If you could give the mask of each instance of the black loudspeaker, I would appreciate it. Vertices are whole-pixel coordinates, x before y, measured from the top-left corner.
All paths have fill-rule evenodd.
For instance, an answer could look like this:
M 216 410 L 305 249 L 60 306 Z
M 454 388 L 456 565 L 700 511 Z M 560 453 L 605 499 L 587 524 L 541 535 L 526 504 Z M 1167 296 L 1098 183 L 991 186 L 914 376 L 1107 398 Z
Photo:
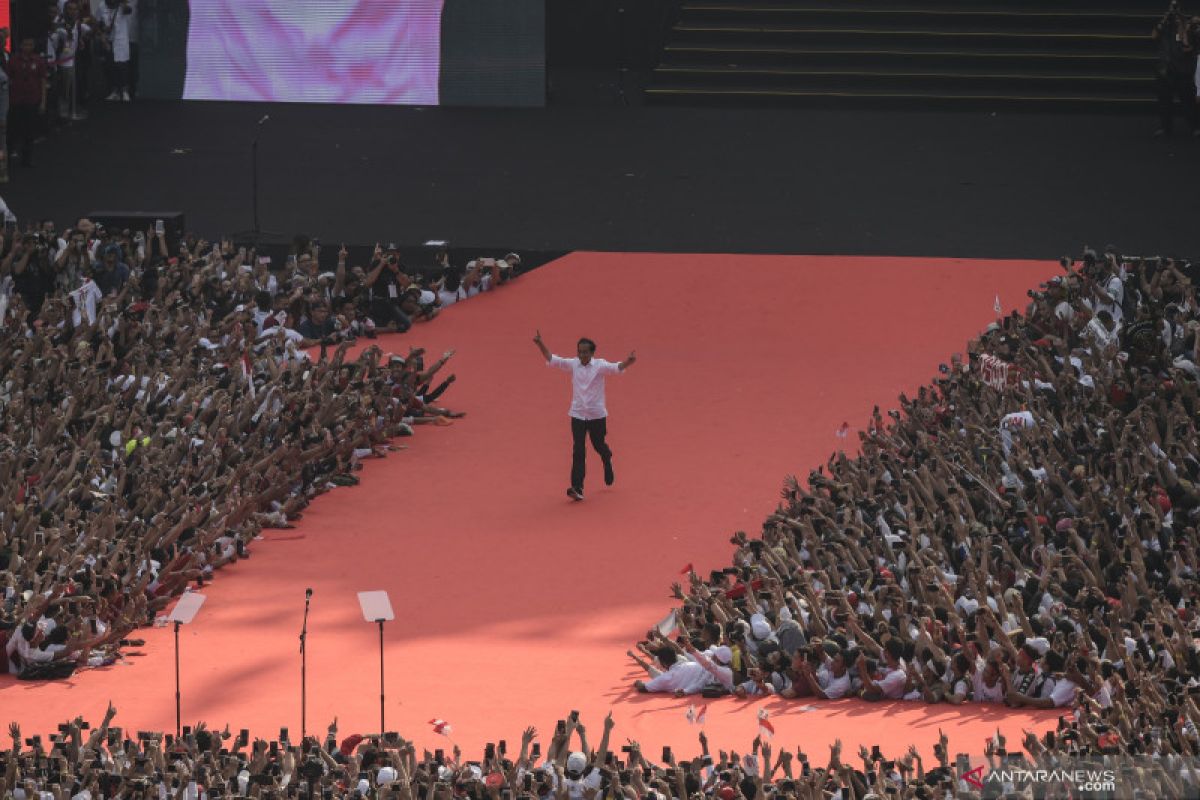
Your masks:
M 132 233 L 140 230 L 144 232 L 155 226 L 157 220 L 163 220 L 167 241 L 168 251 L 171 256 L 177 256 L 181 239 L 186 230 L 184 213 L 175 211 L 95 211 L 84 216 L 110 230 L 118 230 L 129 229 Z

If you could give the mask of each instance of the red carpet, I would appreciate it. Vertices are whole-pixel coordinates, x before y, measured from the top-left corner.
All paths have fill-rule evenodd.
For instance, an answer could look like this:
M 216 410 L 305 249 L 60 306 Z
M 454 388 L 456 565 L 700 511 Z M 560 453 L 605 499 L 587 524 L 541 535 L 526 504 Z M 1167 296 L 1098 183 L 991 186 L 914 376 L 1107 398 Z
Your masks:
M 447 311 L 439 320 L 383 347 L 459 350 L 449 369 L 459 376 L 446 401 L 469 415 L 448 429 L 420 428 L 407 451 L 368 464 L 360 487 L 335 491 L 315 502 L 296 531 L 271 531 L 249 559 L 221 572 L 198 619 L 181 634 L 184 723 L 249 725 L 259 735 L 300 728 L 298 638 L 306 586 L 314 587 L 309 645 L 309 731 L 322 731 L 336 713 L 343 731 L 378 729 L 378 642 L 376 628 L 360 619 L 356 591 L 388 589 L 398 618 L 386 628 L 387 725 L 431 748 L 442 745 L 425 724 L 433 716 L 449 720 L 464 747 L 499 738 L 518 743 L 522 727 L 534 723 L 547 739 L 555 720 L 577 707 L 598 737 L 601 717 L 612 707 L 620 738 L 637 738 L 654 753 L 664 742 L 692 752 L 683 699 L 634 696 L 626 650 L 669 606 L 669 587 L 689 561 L 702 573 L 729 563 L 729 534 L 740 528 L 753 534 L 774 506 L 785 473 L 805 474 L 842 442 L 834 432 L 844 420 L 856 431 L 876 402 L 889 408 L 900 391 L 911 391 L 992 319 L 996 294 L 1007 309 L 1024 305 L 1025 291 L 1056 272 L 1055 263 L 856 258 L 659 255 L 577 253 L 523 277 L 514 286 Z M 799 745 L 823 759 L 832 737 L 898 749 L 915 742 L 928 753 L 941 725 L 954 748 L 977 752 L 997 723 L 1017 742 L 1021 727 L 1043 726 L 1054 716 L 904 704 L 798 703 L 769 702 L 781 745 Z M 28 735 L 81 712 L 97 720 L 111 697 L 126 729 L 174 728 L 173 655 L 170 630 L 146 630 L 145 656 L 64 682 L 34 685 L 0 678 L 0 725 L 16 718 Z M 597 340 L 601 356 L 617 360 L 636 347 L 638 365 L 609 381 L 610 434 L 618 483 L 605 489 L 592 453 L 585 503 L 566 499 L 569 460 L 568 377 L 545 367 L 531 339 L 536 327 L 561 355 L 583 334 Z M 744 750 L 756 732 L 754 711 L 738 700 L 711 701 L 707 729 L 715 747 Z

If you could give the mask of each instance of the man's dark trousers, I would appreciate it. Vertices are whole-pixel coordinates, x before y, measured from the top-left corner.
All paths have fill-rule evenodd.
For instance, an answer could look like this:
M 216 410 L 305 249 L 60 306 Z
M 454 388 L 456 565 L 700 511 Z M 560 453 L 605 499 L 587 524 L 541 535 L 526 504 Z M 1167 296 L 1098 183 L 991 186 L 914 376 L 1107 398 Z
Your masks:
M 1194 79 L 1194 72 L 1190 74 L 1168 69 L 1165 73 L 1159 74 L 1156 79 L 1160 128 L 1166 133 L 1170 133 L 1173 127 L 1174 105 L 1177 97 L 1185 121 L 1193 131 L 1197 130 L 1197 108 L 1196 85 Z
M 590 437 L 593 447 L 606 464 L 611 458 L 612 453 L 605 440 L 606 434 L 606 417 L 593 420 L 584 420 L 572 417 L 571 421 L 573 444 L 572 466 L 571 473 L 571 486 L 582 490 L 585 474 L 586 437 Z

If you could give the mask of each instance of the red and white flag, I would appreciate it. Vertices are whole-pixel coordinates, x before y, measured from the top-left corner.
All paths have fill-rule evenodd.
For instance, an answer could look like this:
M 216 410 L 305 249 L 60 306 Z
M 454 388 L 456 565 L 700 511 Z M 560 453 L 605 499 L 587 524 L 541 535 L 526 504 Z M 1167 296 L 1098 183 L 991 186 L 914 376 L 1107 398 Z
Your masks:
M 836 430 L 836 436 L 840 438 L 847 438 L 849 431 L 850 427 L 848 422 L 843 422 L 841 426 Z
M 443 719 L 432 719 L 428 722 L 433 726 L 433 732 L 448 737 L 452 730 L 451 725 Z
M 690 562 L 682 568 L 680 572 L 681 575 L 689 575 L 695 571 L 693 563 Z
M 773 738 L 775 731 L 773 725 L 768 719 L 769 713 L 765 708 L 759 710 L 758 715 L 758 732 L 759 736 L 763 736 L 769 738 Z
M 695 724 L 699 725 L 703 727 L 706 721 L 707 705 L 700 707 L 698 712 L 695 716 Z
M 995 314 L 999 317 L 1003 312 L 1003 308 L 998 294 L 996 294 L 993 307 Z
M 659 633 L 665 637 L 669 636 L 677 629 L 678 625 L 677 615 L 675 610 L 671 610 L 656 626 Z

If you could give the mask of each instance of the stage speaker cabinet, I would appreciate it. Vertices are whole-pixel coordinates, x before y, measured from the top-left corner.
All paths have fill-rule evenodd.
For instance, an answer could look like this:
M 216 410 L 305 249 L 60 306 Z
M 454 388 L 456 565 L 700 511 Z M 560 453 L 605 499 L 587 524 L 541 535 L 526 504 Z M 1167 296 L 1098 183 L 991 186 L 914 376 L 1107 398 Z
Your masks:
M 184 213 L 176 211 L 97 211 L 85 215 L 92 221 L 103 226 L 111 231 L 128 229 L 132 232 L 143 231 L 153 228 L 157 220 L 163 220 L 167 239 L 168 255 L 178 256 L 180 242 L 186 230 Z

